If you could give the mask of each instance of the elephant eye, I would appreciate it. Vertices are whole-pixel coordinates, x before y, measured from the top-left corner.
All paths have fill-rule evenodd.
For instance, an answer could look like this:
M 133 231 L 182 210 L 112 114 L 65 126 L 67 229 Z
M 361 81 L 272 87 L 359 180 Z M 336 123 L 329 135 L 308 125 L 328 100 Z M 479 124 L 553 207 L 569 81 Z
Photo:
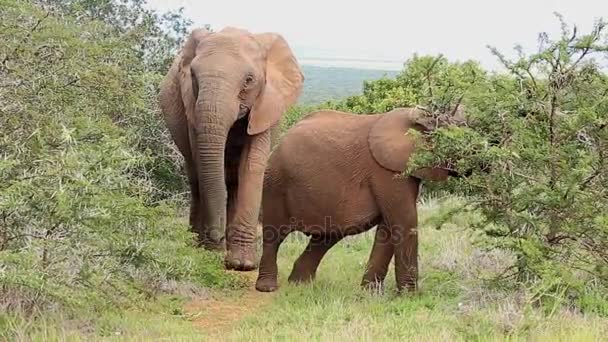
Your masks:
M 251 74 L 249 74 L 245 77 L 244 82 L 244 87 L 246 88 L 250 86 L 254 81 L 255 80 L 253 75 Z

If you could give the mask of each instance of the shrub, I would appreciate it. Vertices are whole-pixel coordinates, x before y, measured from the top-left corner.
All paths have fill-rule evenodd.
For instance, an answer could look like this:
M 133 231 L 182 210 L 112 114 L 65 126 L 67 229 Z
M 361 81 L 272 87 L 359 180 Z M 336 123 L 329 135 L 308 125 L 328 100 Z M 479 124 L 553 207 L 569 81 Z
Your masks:
M 423 165 L 436 165 L 441 161 L 447 161 L 462 174 L 469 170 L 488 170 L 450 181 L 448 187 L 452 192 L 468 198 L 468 210 L 479 210 L 486 218 L 473 227 L 488 236 L 485 242 L 488 247 L 511 250 L 518 258 L 507 276 L 539 284 L 539 293 L 562 293 L 575 298 L 581 296 L 588 285 L 604 287 L 608 284 L 608 215 L 608 173 L 604 162 L 608 148 L 608 77 L 592 57 L 606 52 L 605 22 L 599 20 L 588 35 L 580 35 L 576 28 L 572 29 L 562 21 L 562 35 L 554 41 L 542 33 L 538 52 L 527 56 L 520 48 L 517 60 L 510 61 L 495 49 L 491 49 L 508 71 L 507 75 L 495 75 L 485 78 L 484 86 L 464 94 L 469 121 L 468 127 L 450 127 L 438 129 L 429 136 L 425 149 L 416 154 L 407 171 Z
M 169 197 L 159 202 L 158 179 L 149 175 L 152 164 L 163 170 L 174 166 L 157 166 L 166 155 L 159 156 L 157 147 L 168 149 L 158 137 L 162 131 L 152 97 L 154 90 L 150 85 L 158 81 L 158 72 L 144 61 L 129 36 L 131 30 L 119 31 L 100 20 L 71 17 L 69 12 L 16 0 L 3 0 L 0 15 L 0 132 L 0 308 L 29 312 L 37 308 L 71 308 L 112 305 L 135 305 L 141 299 L 155 295 L 166 281 L 187 281 L 202 286 L 237 286 L 233 279 L 223 274 L 220 256 L 198 250 L 188 229 Z

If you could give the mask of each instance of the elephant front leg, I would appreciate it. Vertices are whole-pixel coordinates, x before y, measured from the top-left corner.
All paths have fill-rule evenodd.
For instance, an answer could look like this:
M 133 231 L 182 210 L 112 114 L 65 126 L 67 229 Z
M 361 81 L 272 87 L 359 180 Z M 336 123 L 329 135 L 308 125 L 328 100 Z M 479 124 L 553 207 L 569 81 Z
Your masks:
M 416 200 L 418 192 L 418 182 L 413 180 L 407 183 L 407 191 L 405 191 L 404 207 L 399 210 L 395 210 L 387 214 L 386 221 L 391 230 L 391 240 L 394 247 L 395 267 L 395 272 L 397 291 L 400 292 L 404 289 L 411 291 L 417 290 L 418 268 L 418 246 L 417 215 Z
M 242 271 L 249 271 L 257 268 L 257 256 L 255 244 L 259 214 L 261 204 L 264 172 L 270 151 L 270 132 L 266 131 L 252 137 L 245 145 L 241 153 L 238 172 L 238 188 L 236 194 L 236 199 L 233 204 L 234 212 L 227 228 L 227 251 L 225 262 L 226 268 Z
M 382 183 L 376 191 L 378 198 L 377 198 L 386 227 L 390 230 L 390 240 L 393 247 L 397 291 L 400 293 L 405 289 L 409 291 L 415 291 L 417 287 L 418 269 L 418 246 L 417 223 L 417 214 L 416 201 L 419 189 L 419 180 L 412 177 L 398 180 L 391 178 L 391 180 Z
M 389 265 L 394 253 L 393 243 L 391 237 L 391 231 L 383 221 L 377 227 L 373 245 L 361 284 L 362 287 L 373 290 L 381 290 L 385 278 L 388 271 Z
M 193 163 L 187 160 L 186 165 L 186 170 L 190 187 L 191 197 L 190 213 L 189 220 L 190 226 L 193 230 L 198 236 L 198 240 L 199 244 L 204 245 L 207 240 L 206 233 L 203 228 L 202 218 L 200 208 L 200 200 L 199 185 L 195 169 Z
M 263 249 L 258 276 L 255 287 L 257 291 L 266 292 L 270 292 L 275 291 L 278 287 L 278 273 L 277 258 L 279 247 L 291 230 L 288 225 L 285 225 L 276 220 L 269 220 L 269 223 L 265 223 L 263 229 Z
M 418 242 L 417 229 L 412 223 L 415 219 L 405 220 L 405 225 L 399 225 L 393 226 L 393 242 L 395 250 L 395 273 L 397 286 L 397 290 L 400 292 L 404 289 L 411 291 L 417 290 L 418 268 Z M 396 230 L 401 233 L 395 234 Z

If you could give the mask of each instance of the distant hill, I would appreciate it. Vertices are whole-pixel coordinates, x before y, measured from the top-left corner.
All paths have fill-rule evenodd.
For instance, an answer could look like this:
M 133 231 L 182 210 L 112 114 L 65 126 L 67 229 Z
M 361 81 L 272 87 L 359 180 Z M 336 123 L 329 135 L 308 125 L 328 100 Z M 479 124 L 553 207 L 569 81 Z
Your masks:
M 303 72 L 305 77 L 304 88 L 299 103 L 307 105 L 314 104 L 333 99 L 338 99 L 362 93 L 363 80 L 372 80 L 380 78 L 384 76 L 393 77 L 398 74 L 398 71 L 388 70 L 361 69 L 337 67 L 324 67 L 308 65 L 302 65 Z

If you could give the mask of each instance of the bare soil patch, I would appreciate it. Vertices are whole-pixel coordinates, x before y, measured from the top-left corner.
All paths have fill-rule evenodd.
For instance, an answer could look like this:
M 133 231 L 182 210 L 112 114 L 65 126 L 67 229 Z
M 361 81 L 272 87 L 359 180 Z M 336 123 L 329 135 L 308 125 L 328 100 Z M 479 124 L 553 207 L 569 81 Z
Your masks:
M 241 296 L 236 297 L 232 296 L 217 298 L 210 297 L 205 299 L 196 299 L 186 304 L 185 310 L 188 314 L 193 316 L 192 320 L 194 325 L 204 331 L 206 336 L 210 336 L 220 333 L 224 334 L 236 326 L 239 321 L 248 316 L 253 314 L 271 302 L 275 293 L 265 293 L 256 291 L 254 286 L 257 276 L 257 272 L 253 272 L 239 272 L 239 275 L 247 279 L 249 286 Z

